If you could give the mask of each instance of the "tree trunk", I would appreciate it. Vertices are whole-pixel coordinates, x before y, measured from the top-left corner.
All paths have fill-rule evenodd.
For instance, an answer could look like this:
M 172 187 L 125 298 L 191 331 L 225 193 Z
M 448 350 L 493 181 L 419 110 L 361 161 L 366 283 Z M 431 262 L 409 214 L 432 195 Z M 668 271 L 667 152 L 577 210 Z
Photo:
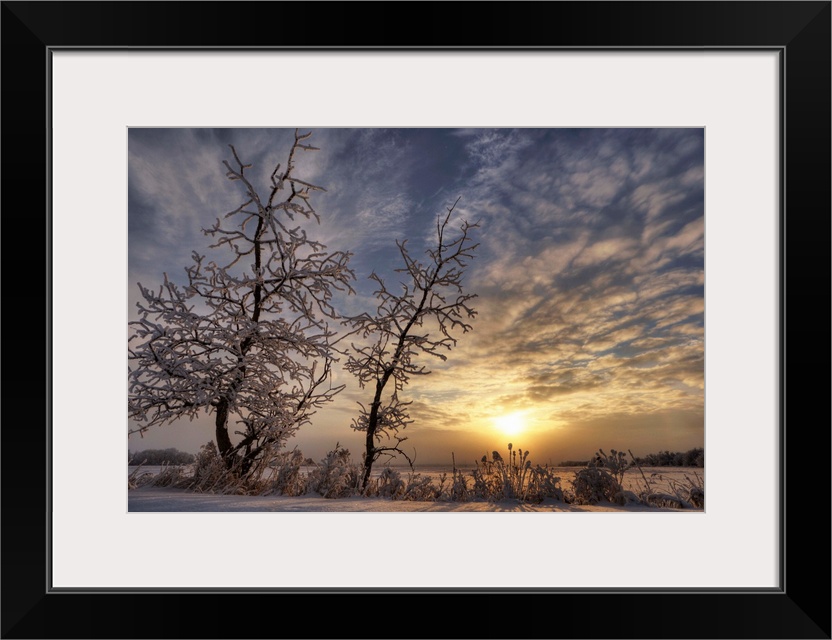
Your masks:
M 369 413 L 366 438 L 365 443 L 365 464 L 364 475 L 362 483 L 362 491 L 366 490 L 371 474 L 372 466 L 376 452 L 374 442 L 378 424 L 378 416 L 381 403 L 382 392 L 386 383 L 389 378 L 389 373 L 377 381 L 374 399 Z
M 225 461 L 227 466 L 231 468 L 233 461 L 233 457 L 231 454 L 233 446 L 230 439 L 227 428 L 228 412 L 228 405 L 227 401 L 223 400 L 217 405 L 217 412 L 215 424 L 215 434 L 218 450 L 220 454 Z
M 362 482 L 362 491 L 366 490 L 370 478 L 374 453 L 374 428 L 374 424 L 368 424 L 368 427 L 366 439 L 366 447 L 364 465 L 364 474 Z

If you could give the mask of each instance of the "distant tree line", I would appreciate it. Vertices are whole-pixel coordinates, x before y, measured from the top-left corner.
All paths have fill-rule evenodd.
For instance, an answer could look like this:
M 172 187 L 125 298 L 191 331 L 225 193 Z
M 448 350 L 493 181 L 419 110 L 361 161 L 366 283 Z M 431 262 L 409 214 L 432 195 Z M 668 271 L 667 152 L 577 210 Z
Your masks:
M 128 465 L 136 465 L 143 464 L 152 465 L 175 464 L 189 464 L 194 462 L 195 458 L 194 454 L 183 452 L 173 448 L 165 449 L 148 449 L 143 451 L 133 452 L 128 451 Z
M 704 448 L 695 448 L 684 452 L 672 452 L 667 450 L 649 454 L 642 457 L 635 457 L 635 462 L 643 466 L 659 467 L 664 466 L 704 467 Z M 565 460 L 560 462 L 558 466 L 563 467 L 583 467 L 589 464 L 589 460 Z
M 656 453 L 648 454 L 642 457 L 636 457 L 636 462 L 641 465 L 646 466 L 674 466 L 697 467 L 704 467 L 704 448 L 694 448 L 684 452 L 671 452 L 666 450 Z

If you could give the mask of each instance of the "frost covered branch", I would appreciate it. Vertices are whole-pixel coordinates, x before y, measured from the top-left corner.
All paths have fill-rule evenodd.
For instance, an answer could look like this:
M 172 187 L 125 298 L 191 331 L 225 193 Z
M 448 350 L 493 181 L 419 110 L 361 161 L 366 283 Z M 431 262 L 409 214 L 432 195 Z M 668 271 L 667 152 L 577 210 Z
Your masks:
M 248 472 L 254 463 L 278 448 L 344 387 L 331 385 L 332 363 L 337 359 L 336 334 L 327 321 L 340 319 L 331 302 L 335 291 L 351 293 L 354 274 L 348 265 L 351 254 L 339 251 L 327 252 L 325 245 L 311 239 L 295 218 L 321 220 L 310 203 L 310 193 L 324 190 L 296 176 L 296 152 L 318 150 L 305 142 L 312 134 L 299 135 L 297 129 L 284 171 L 278 163 L 270 177 L 270 185 L 262 198 L 246 172 L 253 166 L 243 162 L 234 146 L 230 146 L 233 161 L 224 161 L 228 180 L 243 184 L 244 202 L 202 232 L 215 239 L 210 248 L 216 253 L 229 252 L 231 258 L 221 263 L 193 251 L 193 264 L 185 269 L 188 284 L 180 288 L 166 276 L 158 291 L 139 285 L 143 301 L 137 304 L 139 319 L 131 322 L 128 415 L 140 424 L 137 432 L 207 412 L 215 415 L 216 445 L 229 467 Z M 235 423 L 237 442 L 233 443 L 229 429 Z M 236 219 L 236 226 L 223 226 Z
M 406 403 L 399 401 L 398 396 L 413 376 L 425 375 L 431 372 L 417 358 L 423 354 L 446 360 L 446 352 L 457 344 L 454 332 L 468 333 L 473 327 L 466 321 L 475 318 L 476 312 L 469 304 L 476 295 L 464 293 L 462 281 L 464 270 L 478 245 L 471 240 L 471 231 L 479 225 L 461 222 L 458 235 L 448 238 L 448 226 L 458 200 L 436 222 L 436 245 L 426 251 L 428 259 L 423 262 L 411 256 L 405 240 L 396 242 L 404 266 L 394 272 L 406 275 L 398 291 L 390 290 L 384 280 L 374 272 L 370 277 L 378 286 L 374 294 L 378 302 L 375 312 L 358 315 L 345 321 L 364 341 L 363 345 L 353 342 L 344 367 L 356 377 L 361 388 L 374 383 L 374 397 L 368 408 L 360 404 L 360 414 L 352 425 L 355 430 L 366 432 L 364 486 L 368 483 L 373 463 L 382 455 L 394 453 L 405 455 L 400 446 L 405 439 L 397 434 L 410 422 Z M 392 380 L 393 386 L 392 396 L 385 402 L 385 389 Z M 388 446 L 379 445 L 382 438 L 395 439 L 395 444 Z

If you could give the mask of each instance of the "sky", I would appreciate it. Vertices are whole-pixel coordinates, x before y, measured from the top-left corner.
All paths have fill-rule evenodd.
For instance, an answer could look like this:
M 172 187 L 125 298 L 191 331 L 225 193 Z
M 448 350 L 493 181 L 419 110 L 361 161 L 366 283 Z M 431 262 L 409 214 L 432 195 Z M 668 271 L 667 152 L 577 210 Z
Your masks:
M 339 298 L 339 307 L 346 316 L 374 310 L 372 271 L 392 282 L 401 263 L 395 241 L 407 239 L 412 255 L 423 255 L 435 235 L 436 218 L 458 199 L 453 219 L 479 223 L 473 239 L 480 243 L 464 274 L 464 292 L 476 294 L 471 332 L 462 334 L 444 362 L 432 357 L 423 361 L 432 373 L 413 378 L 399 398 L 412 402 L 404 449 L 421 464 L 470 464 L 491 450 L 505 451 L 508 443 L 531 452 L 529 460 L 539 464 L 588 459 L 598 449 L 632 450 L 635 455 L 704 446 L 704 130 L 700 128 L 301 129 L 320 150 L 300 155 L 294 175 L 326 189 L 311 200 L 322 221 L 305 224 L 309 236 L 333 250 L 351 251 L 355 295 Z M 128 320 L 136 319 L 137 283 L 156 288 L 165 274 L 182 285 L 192 252 L 209 253 L 210 239 L 200 231 L 244 202 L 240 184 L 226 179 L 223 163 L 233 145 L 264 192 L 276 163 L 284 164 L 293 138 L 291 129 L 132 128 L 128 134 Z M 364 435 L 349 428 L 360 402 L 371 402 L 371 389 L 361 390 L 350 374 L 335 365 L 334 381 L 347 387 L 288 443 L 318 460 L 339 443 L 360 459 Z M 213 438 L 213 420 L 208 417 L 150 428 L 143 438 L 129 436 L 129 450 L 173 447 L 192 452 Z

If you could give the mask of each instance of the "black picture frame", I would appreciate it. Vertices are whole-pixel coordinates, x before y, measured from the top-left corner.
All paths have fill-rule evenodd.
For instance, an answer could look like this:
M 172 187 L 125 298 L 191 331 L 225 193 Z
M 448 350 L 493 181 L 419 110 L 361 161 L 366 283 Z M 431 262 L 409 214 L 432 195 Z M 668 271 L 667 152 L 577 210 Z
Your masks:
M 3 307 L 2 515 L 2 638 L 460 637 L 616 638 L 830 638 L 830 431 L 829 426 L 830 202 L 830 2 L 661 2 L 397 3 L 395 13 L 381 3 L 209 2 L 2 2 L 2 7 Z M 55 592 L 49 586 L 50 465 L 48 443 L 51 420 L 50 335 L 50 209 L 49 88 L 51 51 L 66 47 L 91 49 L 158 48 L 414 48 L 548 48 L 777 50 L 781 60 L 781 150 L 780 343 L 781 505 L 781 587 L 773 590 L 579 591 L 571 592 L 416 590 L 397 592 L 375 590 L 287 592 Z M 610 561 L 637 570 L 639 560 L 610 546 Z M 407 24 L 378 28 L 378 15 L 409 15 Z M 696 562 L 697 550 L 680 550 L 679 565 Z M 303 29 L 280 29 L 277 24 L 308 24 Z M 319 614 L 307 619 L 300 613 L 307 607 Z M 754 461 L 736 461 L 740 470 Z

